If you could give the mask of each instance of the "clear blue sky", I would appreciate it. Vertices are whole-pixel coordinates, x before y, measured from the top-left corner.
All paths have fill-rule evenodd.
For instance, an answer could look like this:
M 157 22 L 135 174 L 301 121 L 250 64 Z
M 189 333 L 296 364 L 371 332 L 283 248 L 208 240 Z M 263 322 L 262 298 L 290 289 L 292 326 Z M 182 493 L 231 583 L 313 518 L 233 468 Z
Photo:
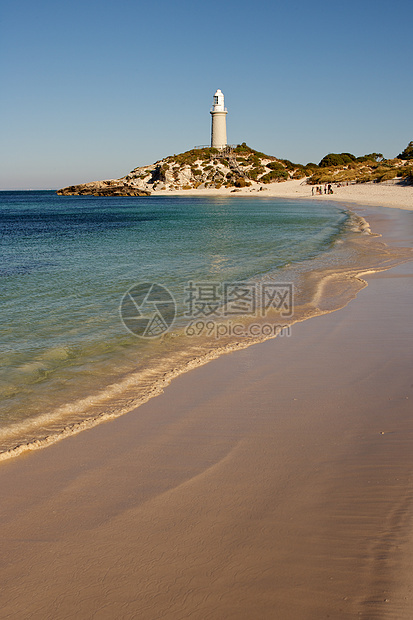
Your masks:
M 0 188 L 54 188 L 87 181 L 122 176 L 138 165 L 149 164 L 165 156 L 210 142 L 210 108 L 214 91 L 221 87 L 229 113 L 226 119 L 229 143 L 245 142 L 256 149 L 301 163 L 318 162 L 326 153 L 348 151 L 358 155 L 380 150 L 386 157 L 395 157 L 413 138 L 412 110 L 413 6 L 412 0 L 302 1 L 295 2 L 228 0 L 201 2 L 185 0 L 148 2 L 115 0 L 16 0 L 2 3 L 0 35 L 1 71 L 1 135 Z

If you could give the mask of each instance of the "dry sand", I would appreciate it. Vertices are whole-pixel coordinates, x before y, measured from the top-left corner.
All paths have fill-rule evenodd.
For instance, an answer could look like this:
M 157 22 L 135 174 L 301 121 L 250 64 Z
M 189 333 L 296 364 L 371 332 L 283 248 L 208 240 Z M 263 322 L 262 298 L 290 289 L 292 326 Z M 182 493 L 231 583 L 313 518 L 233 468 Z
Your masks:
M 387 184 L 383 183 L 379 184 L 374 183 L 358 184 L 340 187 L 334 187 L 334 195 L 318 195 L 312 196 L 312 186 L 308 185 L 302 180 L 292 180 L 287 182 L 267 184 L 267 185 L 254 183 L 251 187 L 234 192 L 228 188 L 199 190 L 163 191 L 154 192 L 153 195 L 173 195 L 246 196 L 260 196 L 291 198 L 310 198 L 316 200 L 329 200 L 351 202 L 369 205 L 376 205 L 413 210 L 413 186 L 403 185 L 391 183 Z
M 386 272 L 367 276 L 369 285 L 344 309 L 295 325 L 290 338 L 279 338 L 224 356 L 173 381 L 163 394 L 129 414 L 40 451 L 0 464 L 1 511 L 0 618 L 27 619 L 124 619 L 265 620 L 378 619 L 407 620 L 413 618 L 412 527 L 413 490 L 412 341 L 413 261 Z M 372 221 L 374 231 L 385 231 L 391 243 L 412 244 L 412 214 L 396 210 L 371 210 L 357 209 Z

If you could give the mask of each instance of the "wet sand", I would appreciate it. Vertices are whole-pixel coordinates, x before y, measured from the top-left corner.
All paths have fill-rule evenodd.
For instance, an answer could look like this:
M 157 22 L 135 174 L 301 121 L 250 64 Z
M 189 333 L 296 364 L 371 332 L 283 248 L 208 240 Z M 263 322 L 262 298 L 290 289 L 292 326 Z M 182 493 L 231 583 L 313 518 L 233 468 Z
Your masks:
M 1 618 L 159 619 L 297 619 L 348 618 L 409 620 L 413 617 L 413 490 L 412 343 L 413 261 L 385 272 L 365 276 L 369 284 L 346 308 L 293 326 L 291 337 L 278 338 L 222 357 L 175 379 L 162 394 L 129 414 L 51 446 L 0 464 Z M 394 244 L 410 245 L 413 238 L 412 214 L 406 211 L 357 209 Z

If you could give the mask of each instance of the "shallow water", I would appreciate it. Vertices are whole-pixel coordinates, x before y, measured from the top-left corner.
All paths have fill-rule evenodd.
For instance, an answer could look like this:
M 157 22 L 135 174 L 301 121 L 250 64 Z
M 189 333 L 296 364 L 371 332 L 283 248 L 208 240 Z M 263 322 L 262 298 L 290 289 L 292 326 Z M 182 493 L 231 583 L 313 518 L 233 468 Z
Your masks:
M 362 220 L 334 203 L 259 198 L 157 197 L 143 198 L 61 197 L 52 192 L 0 192 L 2 312 L 0 356 L 2 372 L 0 387 L 0 447 L 4 450 L 53 437 L 106 415 L 116 415 L 133 407 L 142 399 L 162 388 L 161 384 L 193 363 L 200 363 L 234 346 L 242 346 L 275 334 L 258 330 L 232 333 L 234 322 L 242 326 L 267 323 L 284 325 L 340 306 L 355 294 L 357 287 L 348 277 L 362 268 L 383 268 L 397 259 L 367 234 Z M 160 338 L 139 337 L 127 330 L 120 317 L 119 308 L 124 294 L 136 283 L 155 283 L 168 289 L 176 303 L 176 317 L 171 327 L 160 325 Z M 279 295 L 263 314 L 262 307 L 264 285 Z M 274 282 L 294 286 L 294 299 L 288 291 L 271 289 Z M 238 303 L 225 307 L 230 292 L 238 294 Z M 146 313 L 151 312 L 151 301 L 146 297 Z M 137 298 L 128 301 L 130 314 Z M 162 319 L 167 304 L 158 307 Z

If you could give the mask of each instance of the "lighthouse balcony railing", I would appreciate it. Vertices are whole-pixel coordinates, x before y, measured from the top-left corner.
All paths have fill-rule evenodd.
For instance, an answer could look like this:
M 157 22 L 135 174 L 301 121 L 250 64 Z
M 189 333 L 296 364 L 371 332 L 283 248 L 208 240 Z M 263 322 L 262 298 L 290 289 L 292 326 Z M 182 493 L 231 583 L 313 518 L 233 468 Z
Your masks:
M 228 111 L 226 107 L 222 109 L 217 109 L 216 110 L 214 105 L 212 108 L 211 106 L 210 112 L 225 112 L 227 113 Z
M 211 144 L 207 144 L 209 145 L 197 145 L 192 148 L 195 149 L 203 149 L 210 148 L 214 148 L 216 147 L 211 147 Z M 220 147 L 222 148 L 234 150 L 238 145 L 225 145 L 224 147 Z

